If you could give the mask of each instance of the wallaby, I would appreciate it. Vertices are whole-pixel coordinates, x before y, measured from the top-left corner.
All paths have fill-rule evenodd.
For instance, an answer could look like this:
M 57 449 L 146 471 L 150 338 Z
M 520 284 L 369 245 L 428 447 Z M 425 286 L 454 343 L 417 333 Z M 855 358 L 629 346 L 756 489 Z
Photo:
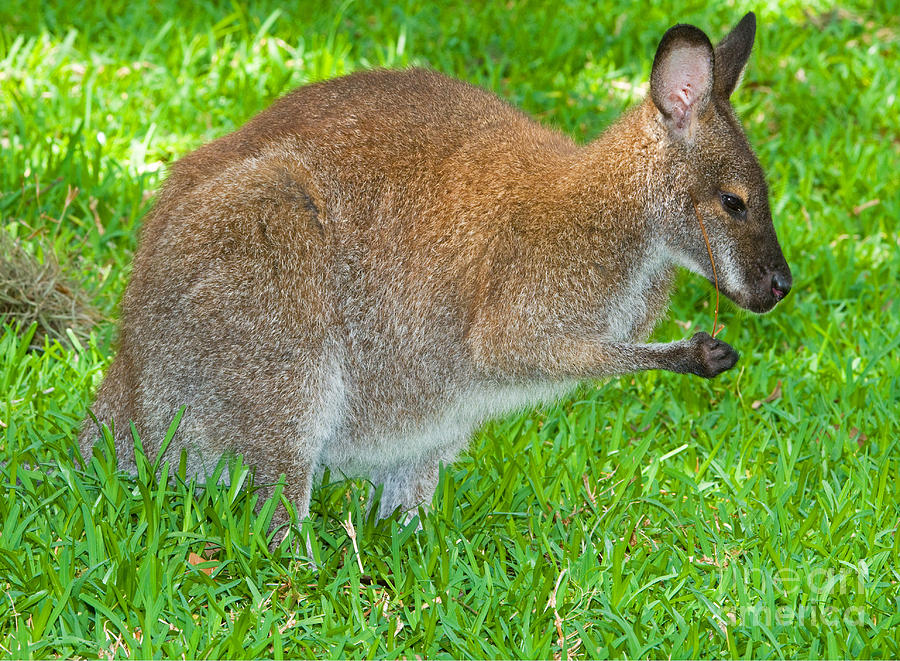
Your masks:
M 713 377 L 733 366 L 739 357 L 729 345 L 702 332 L 671 343 L 644 343 L 666 307 L 675 268 L 681 265 L 713 282 L 740 307 L 766 313 L 790 291 L 792 279 L 773 228 L 764 174 L 728 101 L 748 60 L 755 36 L 755 16 L 750 12 L 716 48 L 699 28 L 680 24 L 665 32 L 653 61 L 649 96 L 586 147 L 542 125 L 481 89 L 425 69 L 367 71 L 302 87 L 281 99 L 237 131 L 200 148 L 175 164 L 145 224 L 122 305 L 118 352 L 95 398 L 96 419 L 111 426 L 121 467 L 134 467 L 132 420 L 150 457 L 157 455 L 167 429 L 182 404 L 186 412 L 164 457 L 176 461 L 184 450 L 190 474 L 208 474 L 225 453 L 241 454 L 255 468 L 257 484 L 273 484 L 285 475 L 285 493 L 301 519 L 308 515 L 312 483 L 327 467 L 332 475 L 364 477 L 383 487 L 378 517 L 430 503 L 442 463 L 454 461 L 477 426 L 489 418 L 559 398 L 581 381 L 651 369 Z M 79 439 L 86 458 L 99 432 L 89 417 Z

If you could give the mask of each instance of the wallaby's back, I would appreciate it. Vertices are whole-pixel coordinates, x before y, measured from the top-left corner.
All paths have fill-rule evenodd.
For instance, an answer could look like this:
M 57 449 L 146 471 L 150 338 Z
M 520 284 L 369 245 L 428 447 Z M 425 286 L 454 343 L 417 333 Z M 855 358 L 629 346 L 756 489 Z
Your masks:
M 388 181 L 413 183 L 423 176 L 432 176 L 442 163 L 465 147 L 518 154 L 526 158 L 530 142 L 537 154 L 548 147 L 564 152 L 574 149 L 570 138 L 544 128 L 491 93 L 429 70 L 411 69 L 400 71 L 372 70 L 302 87 L 277 101 L 237 131 L 200 148 L 177 162 L 165 188 L 182 192 L 198 183 L 219 175 L 228 165 L 260 155 L 271 146 L 289 145 L 295 157 L 301 159 L 316 179 L 378 187 Z M 467 162 L 463 167 L 478 171 L 478 163 Z

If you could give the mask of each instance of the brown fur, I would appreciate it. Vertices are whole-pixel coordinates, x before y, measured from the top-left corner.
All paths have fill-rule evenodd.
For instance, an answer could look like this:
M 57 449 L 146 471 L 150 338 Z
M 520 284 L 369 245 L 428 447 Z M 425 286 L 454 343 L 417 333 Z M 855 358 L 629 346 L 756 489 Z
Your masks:
M 192 473 L 208 472 L 224 452 L 242 453 L 264 484 L 286 475 L 287 495 L 306 516 L 313 476 L 323 468 L 385 484 L 380 515 L 431 501 L 440 462 L 452 461 L 484 418 L 559 396 L 580 380 L 655 368 L 712 377 L 738 360 L 733 348 L 704 334 L 667 344 L 642 344 L 666 307 L 674 268 L 683 264 L 712 279 L 706 248 L 690 202 L 695 197 L 709 230 L 724 292 L 745 307 L 765 312 L 786 292 L 791 280 L 772 227 L 763 175 L 728 102 L 753 42 L 752 14 L 715 51 L 699 29 L 678 25 L 667 33 L 656 56 L 650 96 L 585 148 L 535 122 L 493 95 L 429 70 L 369 71 L 297 89 L 234 133 L 198 149 L 177 163 L 147 220 L 124 300 L 118 353 L 96 397 L 94 410 L 101 423 L 112 423 L 121 465 L 134 463 L 128 422 L 132 420 L 152 457 L 180 405 L 187 409 L 167 457 L 186 451 Z M 749 216 L 739 223 L 723 209 L 720 191 L 742 194 Z M 80 437 L 86 457 L 97 432 L 89 423 Z M 681 85 L 689 101 L 679 106 Z

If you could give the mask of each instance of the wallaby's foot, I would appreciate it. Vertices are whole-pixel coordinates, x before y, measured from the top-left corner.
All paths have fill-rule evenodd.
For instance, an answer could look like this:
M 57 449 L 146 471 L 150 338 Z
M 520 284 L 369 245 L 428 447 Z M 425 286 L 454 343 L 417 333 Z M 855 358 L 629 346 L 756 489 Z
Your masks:
M 421 531 L 423 527 L 422 519 L 419 515 L 419 508 L 404 511 L 400 517 L 400 523 L 404 529 L 414 524 L 415 526 L 414 530 L 417 532 Z M 428 508 L 424 503 L 421 507 L 427 513 Z
M 410 465 L 399 465 L 380 471 L 373 476 L 373 482 L 384 484 L 377 514 L 378 519 L 390 518 L 399 508 L 402 526 L 408 526 L 418 514 L 420 507 L 427 510 L 431 503 L 439 478 L 439 461 L 432 459 Z M 421 521 L 418 521 L 417 530 L 421 528 Z M 370 498 L 375 489 L 370 491 Z
M 303 523 L 295 526 L 288 520 L 280 520 L 277 524 L 274 516 L 270 530 L 272 535 L 268 545 L 269 550 L 272 554 L 289 539 L 288 553 L 302 563 L 306 564 L 311 571 L 317 572 L 319 568 L 315 560 L 312 545 L 311 534 L 303 534 Z
M 693 354 L 690 372 L 706 378 L 712 378 L 732 368 L 737 362 L 740 355 L 728 344 L 712 337 L 707 332 L 698 332 L 691 339 L 689 344 Z

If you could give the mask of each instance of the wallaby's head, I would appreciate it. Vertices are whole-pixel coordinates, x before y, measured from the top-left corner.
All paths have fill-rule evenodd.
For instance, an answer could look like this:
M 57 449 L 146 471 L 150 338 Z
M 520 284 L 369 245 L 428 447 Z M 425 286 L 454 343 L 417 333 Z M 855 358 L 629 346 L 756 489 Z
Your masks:
M 648 103 L 652 102 L 654 122 L 661 127 L 666 208 L 661 221 L 665 223 L 668 246 L 679 263 L 713 281 L 713 270 L 697 216 L 701 217 L 707 231 L 721 290 L 738 305 L 760 314 L 769 310 L 791 289 L 792 278 L 774 230 L 763 171 L 735 115 L 729 100 L 747 63 L 755 36 L 755 16 L 749 12 L 715 48 L 702 30 L 690 25 L 677 25 L 664 33 L 653 62 Z

